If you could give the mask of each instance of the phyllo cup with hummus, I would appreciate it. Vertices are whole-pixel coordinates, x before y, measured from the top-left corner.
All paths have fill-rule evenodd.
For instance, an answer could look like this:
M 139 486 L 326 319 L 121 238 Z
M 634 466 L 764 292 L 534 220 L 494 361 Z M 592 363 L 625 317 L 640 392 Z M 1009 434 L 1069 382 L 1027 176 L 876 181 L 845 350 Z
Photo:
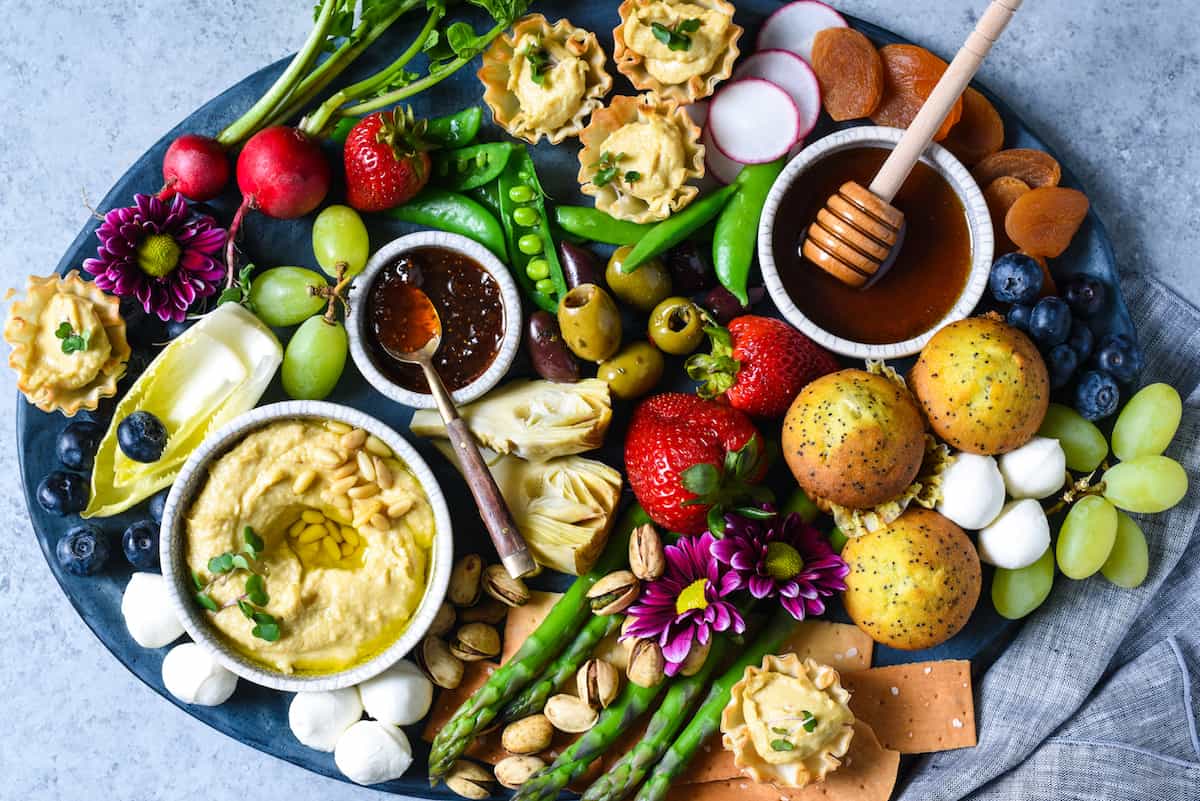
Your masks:
M 484 100 L 493 113 L 496 123 L 512 135 L 535 145 L 544 135 L 553 145 L 580 133 L 588 116 L 601 105 L 612 86 L 612 79 L 605 69 L 606 57 L 594 34 L 573 25 L 565 18 L 551 25 L 541 14 L 533 14 L 520 19 L 510 31 L 500 35 L 483 55 L 483 64 L 477 75 L 485 87 Z

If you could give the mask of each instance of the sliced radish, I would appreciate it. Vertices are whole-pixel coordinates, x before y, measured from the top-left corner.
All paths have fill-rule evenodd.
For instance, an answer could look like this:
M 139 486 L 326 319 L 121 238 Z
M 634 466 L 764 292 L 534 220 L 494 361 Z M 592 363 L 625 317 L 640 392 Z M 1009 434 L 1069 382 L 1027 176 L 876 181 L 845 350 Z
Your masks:
M 848 27 L 846 20 L 833 8 L 816 0 L 798 0 L 782 7 L 769 16 L 762 26 L 757 41 L 757 50 L 783 49 L 797 54 L 810 64 L 814 39 L 818 32 L 827 28 Z
M 707 174 L 722 184 L 732 183 L 737 177 L 744 165 L 733 160 L 724 155 L 717 147 L 713 141 L 710 128 L 705 127 L 702 135 L 701 142 L 705 148 L 705 162 Z
M 758 78 L 747 78 L 725 84 L 711 100 L 707 126 L 714 144 L 727 157 L 743 164 L 767 163 L 782 157 L 800 137 L 801 129 L 800 113 L 791 97 L 784 89 L 769 81 Z
M 822 108 L 820 86 L 818 79 L 809 64 L 796 54 L 786 50 L 776 49 L 759 51 L 745 59 L 733 73 L 733 79 L 758 78 L 766 80 L 778 86 L 790 95 L 800 114 L 800 130 L 797 140 L 807 136 L 816 125 Z
M 699 100 L 685 107 L 685 109 L 692 121 L 699 127 L 703 129 L 705 127 L 708 115 L 708 100 Z

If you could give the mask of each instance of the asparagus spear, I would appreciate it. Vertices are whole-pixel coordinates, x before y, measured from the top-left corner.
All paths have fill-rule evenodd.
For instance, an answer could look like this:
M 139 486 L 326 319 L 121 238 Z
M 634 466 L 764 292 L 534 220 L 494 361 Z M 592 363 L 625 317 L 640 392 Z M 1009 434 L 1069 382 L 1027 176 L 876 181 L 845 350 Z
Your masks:
M 619 801 L 629 795 L 641 782 L 647 773 L 659 760 L 686 719 L 688 714 L 704 692 L 717 665 L 722 663 L 729 648 L 729 639 L 719 635 L 713 643 L 703 667 L 695 674 L 675 681 L 649 723 L 642 739 L 603 775 L 594 782 L 582 796 L 582 801 Z
M 498 726 L 540 712 L 551 695 L 569 682 L 581 666 L 589 657 L 597 643 L 622 624 L 624 615 L 614 615 L 594 616 L 585 626 L 568 648 L 560 654 L 536 682 L 528 686 L 515 698 L 506 705 L 496 719 Z
M 657 764 L 637 795 L 635 801 L 661 801 L 666 795 L 671 784 L 686 768 L 697 750 L 719 729 L 722 712 L 730 698 L 732 686 L 741 679 L 747 666 L 760 663 L 764 655 L 777 652 L 797 623 L 784 609 L 779 609 L 763 630 L 740 656 L 713 684 L 703 703 Z
M 601 713 L 596 724 L 559 755 L 552 764 L 540 770 L 524 782 L 511 801 L 554 801 L 566 786 L 584 774 L 593 762 L 598 758 L 632 725 L 644 714 L 668 683 L 664 680 L 651 687 L 645 688 L 631 682 L 627 683 L 620 697 Z
M 487 729 L 504 704 L 538 676 L 546 665 L 565 647 L 572 636 L 587 620 L 591 613 L 586 593 L 596 581 L 626 561 L 630 534 L 635 527 L 650 521 L 640 506 L 634 505 L 623 515 L 593 570 L 577 579 L 558 601 L 543 621 L 508 662 L 494 672 L 485 684 L 462 705 L 434 738 L 429 758 L 429 778 L 431 785 L 436 785 L 477 735 Z

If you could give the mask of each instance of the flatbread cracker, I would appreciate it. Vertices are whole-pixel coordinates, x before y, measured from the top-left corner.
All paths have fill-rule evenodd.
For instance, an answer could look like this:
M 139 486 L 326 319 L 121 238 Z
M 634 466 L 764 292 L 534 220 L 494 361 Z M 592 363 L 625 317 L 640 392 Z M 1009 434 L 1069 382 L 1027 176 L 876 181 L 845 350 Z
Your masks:
M 527 603 L 509 610 L 506 617 L 501 657 L 502 664 L 510 659 L 533 631 L 538 627 L 562 594 L 558 593 L 533 590 Z
M 963 660 L 943 660 L 883 667 L 843 674 L 842 685 L 851 692 L 850 705 L 856 716 L 869 722 L 883 745 L 904 754 L 928 753 L 974 746 L 977 742 L 970 668 L 970 662 Z
M 874 641 L 857 626 L 821 620 L 805 620 L 798 625 L 794 634 L 786 642 L 779 653 L 794 652 L 800 659 L 811 658 L 820 664 L 827 664 L 840 672 L 870 669 L 873 656 Z

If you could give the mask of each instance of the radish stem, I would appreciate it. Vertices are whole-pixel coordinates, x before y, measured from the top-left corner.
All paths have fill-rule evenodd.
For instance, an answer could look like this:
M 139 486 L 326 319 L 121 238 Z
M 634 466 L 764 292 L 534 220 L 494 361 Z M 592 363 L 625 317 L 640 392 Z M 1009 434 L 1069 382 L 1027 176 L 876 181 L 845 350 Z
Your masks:
M 227 274 L 225 287 L 229 289 L 233 286 L 237 272 L 236 246 L 235 242 L 245 217 L 246 212 L 253 207 L 253 198 L 245 194 L 232 220 L 228 230 L 226 246 L 226 260 Z

